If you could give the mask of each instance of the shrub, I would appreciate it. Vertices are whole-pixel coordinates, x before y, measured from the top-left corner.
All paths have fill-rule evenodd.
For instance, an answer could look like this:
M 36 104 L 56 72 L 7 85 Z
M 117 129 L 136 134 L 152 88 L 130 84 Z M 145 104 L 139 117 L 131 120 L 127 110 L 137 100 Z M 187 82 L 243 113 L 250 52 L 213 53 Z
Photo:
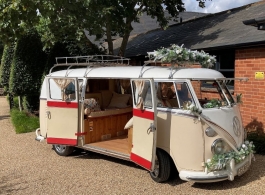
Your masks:
M 12 93 L 19 96 L 25 96 L 24 100 L 29 98 L 24 105 L 26 105 L 25 109 L 30 110 L 38 108 L 38 101 L 31 101 L 31 96 L 36 97 L 34 96 L 39 96 L 41 84 L 42 75 L 44 70 L 44 68 L 46 61 L 46 55 L 43 51 L 43 46 L 41 42 L 40 36 L 33 30 L 28 33 L 18 40 L 17 45 L 15 49 L 14 58 L 12 64 L 10 76 L 9 86 Z
M 23 96 L 22 101 L 22 107 L 23 107 L 25 111 L 33 113 L 31 112 L 38 110 L 39 110 L 39 94 L 37 95 L 29 95 Z
M 1 61 L 0 72 L 0 85 L 4 87 L 5 92 L 8 92 L 9 90 L 9 83 L 10 71 L 11 65 L 13 58 L 14 53 L 15 43 L 13 43 L 9 45 L 5 45 Z
M 260 154 L 265 155 L 265 135 L 263 134 L 259 134 L 255 132 L 250 132 L 252 133 L 248 133 L 248 137 L 246 138 L 250 141 L 254 141 L 253 142 L 255 146 L 255 150 L 257 154 Z
M 39 128 L 39 118 L 35 116 L 30 114 L 23 111 L 21 112 L 17 109 L 12 109 L 11 112 L 11 120 L 15 128 L 16 133 L 22 133 L 31 132 Z

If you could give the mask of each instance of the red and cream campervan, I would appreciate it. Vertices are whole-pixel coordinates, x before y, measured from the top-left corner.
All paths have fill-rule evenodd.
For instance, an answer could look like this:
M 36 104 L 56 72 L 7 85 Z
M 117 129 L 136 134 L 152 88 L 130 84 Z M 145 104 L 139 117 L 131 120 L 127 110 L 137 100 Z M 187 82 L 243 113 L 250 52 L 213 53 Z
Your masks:
M 181 180 L 200 182 L 213 182 L 225 180 L 233 180 L 234 176 L 241 175 L 249 168 L 253 154 L 253 145 L 245 140 L 245 134 L 240 113 L 239 106 L 231 94 L 226 84 L 230 79 L 225 78 L 220 72 L 211 69 L 197 68 L 186 68 L 151 66 L 147 65 L 141 66 L 130 66 L 128 59 L 119 57 L 99 55 L 101 56 L 71 57 L 57 58 L 57 63 L 50 71 L 43 81 L 40 97 L 40 128 L 36 130 L 36 140 L 52 144 L 57 155 L 66 156 L 72 153 L 75 148 L 79 148 L 134 162 L 150 171 L 151 178 L 157 182 L 162 182 L 167 180 L 172 172 L 172 166 L 177 168 Z M 211 96 L 204 92 L 205 87 L 215 94 Z

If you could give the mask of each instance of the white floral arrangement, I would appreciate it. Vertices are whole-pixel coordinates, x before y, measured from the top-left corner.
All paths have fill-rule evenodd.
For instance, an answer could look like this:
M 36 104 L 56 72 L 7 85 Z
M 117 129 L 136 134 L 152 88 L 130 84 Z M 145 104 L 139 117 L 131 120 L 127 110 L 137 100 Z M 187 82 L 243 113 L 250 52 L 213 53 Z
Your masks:
M 201 64 L 203 68 L 209 68 L 213 66 L 216 62 L 216 57 L 208 54 L 203 51 L 196 51 L 198 50 L 193 51 L 189 49 L 185 48 L 183 48 L 183 45 L 179 46 L 174 44 L 169 48 L 165 48 L 163 47 L 160 49 L 156 50 L 153 52 L 147 52 L 150 60 L 154 60 L 155 61 L 160 60 L 161 62 L 172 63 L 176 63 L 181 66 L 181 65 L 186 63 L 188 62 L 192 63 L 197 62 Z
M 255 147 L 252 141 L 250 142 L 246 140 L 242 145 L 238 151 L 239 151 L 239 153 L 232 151 L 222 154 L 214 154 L 211 160 L 209 158 L 205 164 L 206 168 L 207 166 L 208 171 L 212 171 L 217 170 L 224 169 L 229 162 L 233 159 L 235 160 L 235 164 L 237 164 L 243 161 L 248 155 L 253 154 L 254 154 L 254 149 Z

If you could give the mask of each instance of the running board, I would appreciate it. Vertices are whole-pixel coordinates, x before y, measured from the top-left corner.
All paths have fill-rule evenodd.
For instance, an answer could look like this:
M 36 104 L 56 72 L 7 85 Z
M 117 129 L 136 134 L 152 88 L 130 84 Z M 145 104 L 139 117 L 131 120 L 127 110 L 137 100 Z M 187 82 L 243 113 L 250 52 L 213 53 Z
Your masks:
M 130 155 L 128 154 L 126 154 L 118 152 L 111 150 L 107 150 L 107 149 L 94 146 L 88 145 L 90 144 L 85 144 L 82 148 L 86 150 L 87 150 L 98 153 L 109 156 L 125 160 L 130 161 L 131 161 L 130 159 Z

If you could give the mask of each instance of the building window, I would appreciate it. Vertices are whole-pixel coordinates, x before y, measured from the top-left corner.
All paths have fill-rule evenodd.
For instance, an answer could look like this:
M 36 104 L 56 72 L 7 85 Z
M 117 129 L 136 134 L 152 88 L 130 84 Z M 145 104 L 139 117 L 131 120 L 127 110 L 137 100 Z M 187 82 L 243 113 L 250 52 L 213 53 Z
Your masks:
M 226 49 L 228 50 L 224 50 L 212 51 L 208 53 L 211 55 L 215 55 L 216 57 L 217 62 L 213 68 L 218 71 L 222 73 L 225 77 L 229 78 L 233 78 L 234 77 L 235 61 L 235 50 L 233 49 Z

